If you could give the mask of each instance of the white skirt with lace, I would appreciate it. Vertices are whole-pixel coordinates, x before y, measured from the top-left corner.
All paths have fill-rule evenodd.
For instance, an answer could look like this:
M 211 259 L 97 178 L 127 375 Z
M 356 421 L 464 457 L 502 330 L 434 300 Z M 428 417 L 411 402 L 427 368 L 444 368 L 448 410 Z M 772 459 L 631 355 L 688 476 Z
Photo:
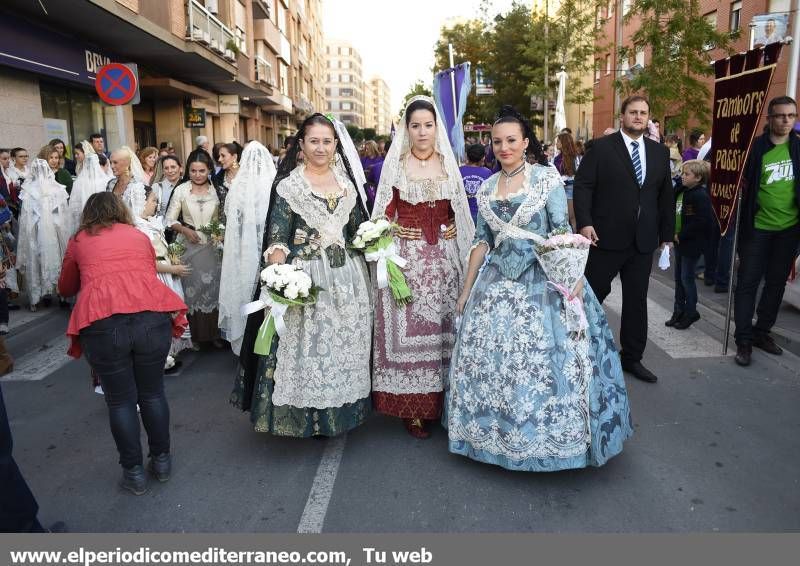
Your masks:
M 304 307 L 290 307 L 284 316 L 286 330 L 280 338 L 277 350 L 277 362 L 274 374 L 275 386 L 272 400 L 275 405 L 290 405 L 296 407 L 332 408 L 355 402 L 369 396 L 371 388 L 370 363 L 370 348 L 372 329 L 372 300 L 367 268 L 363 258 L 346 256 L 345 265 L 333 269 L 323 251 L 323 257 L 312 260 L 295 259 L 293 263 L 301 266 L 311 277 L 314 284 L 322 288 L 315 305 Z

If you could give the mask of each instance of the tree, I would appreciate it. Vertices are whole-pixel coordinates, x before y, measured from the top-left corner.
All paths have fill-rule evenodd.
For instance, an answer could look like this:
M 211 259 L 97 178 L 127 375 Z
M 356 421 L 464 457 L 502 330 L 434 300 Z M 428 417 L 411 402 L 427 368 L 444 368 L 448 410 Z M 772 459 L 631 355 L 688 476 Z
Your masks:
M 596 25 L 595 20 L 598 8 L 603 0 L 562 0 L 555 15 L 555 20 L 550 23 L 548 39 L 555 44 L 557 52 L 556 59 L 550 63 L 551 69 L 557 70 L 563 65 L 568 76 L 567 85 L 567 101 L 586 105 L 594 99 L 592 84 L 584 88 L 581 83 L 581 78 L 593 71 L 597 40 L 602 37 L 602 28 Z
M 354 125 L 348 124 L 346 128 L 352 140 L 356 143 L 364 140 L 364 135 L 361 129 Z
M 471 73 L 473 77 L 473 90 L 468 94 L 466 112 L 464 118 L 464 122 L 483 123 L 492 120 L 492 112 L 488 110 L 492 105 L 486 96 L 476 96 L 474 88 L 474 78 L 476 69 L 486 67 L 488 26 L 482 20 L 470 20 L 447 28 L 443 27 L 434 49 L 435 59 L 433 71 L 434 73 L 450 67 L 449 58 L 449 45 L 453 45 L 454 61 L 456 65 L 466 62 L 471 63 Z
M 376 130 L 373 128 L 364 128 L 362 131 L 364 139 L 367 140 L 374 140 L 376 137 Z
M 421 80 L 417 80 L 412 86 L 408 93 L 404 97 L 402 105 L 401 113 L 405 108 L 407 104 L 408 100 L 415 96 L 422 95 L 431 97 L 432 95 L 431 89 L 425 86 Z
M 685 128 L 693 117 L 705 127 L 709 124 L 709 108 L 710 92 L 700 77 L 713 74 L 709 49 L 715 47 L 731 52 L 732 40 L 738 36 L 719 31 L 700 14 L 700 0 L 634 0 L 625 18 L 625 23 L 635 18 L 640 19 L 640 28 L 630 37 L 634 46 L 650 46 L 651 62 L 628 79 L 617 79 L 616 86 L 626 95 L 636 92 L 645 92 L 649 98 L 651 115 L 661 117 L 667 110 L 673 116 L 670 125 L 676 128 Z M 638 47 L 624 47 L 619 50 L 620 61 L 630 60 Z

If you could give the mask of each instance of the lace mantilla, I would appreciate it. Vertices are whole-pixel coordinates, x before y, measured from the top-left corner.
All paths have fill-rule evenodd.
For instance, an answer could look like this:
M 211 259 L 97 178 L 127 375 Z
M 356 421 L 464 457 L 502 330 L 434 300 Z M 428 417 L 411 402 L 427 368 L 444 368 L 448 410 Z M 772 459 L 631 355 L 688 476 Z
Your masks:
M 444 176 L 437 179 L 421 181 L 406 178 L 406 160 L 411 150 L 407 132 L 405 127 L 398 128 L 396 135 L 384 161 L 373 210 L 373 218 L 382 217 L 393 196 L 393 188 L 397 188 L 403 200 L 413 205 L 434 200 L 448 200 L 454 212 L 457 232 L 456 239 L 459 276 L 465 272 L 475 228 L 462 178 L 442 120 L 438 119 L 436 131 L 435 150 L 441 158 Z M 408 105 L 418 100 L 423 100 L 436 107 L 432 98 L 424 96 L 415 96 L 408 101 Z M 404 124 L 404 116 L 399 120 Z
M 277 191 L 280 196 L 285 199 L 294 213 L 300 215 L 308 225 L 320 234 L 320 247 L 325 249 L 335 244 L 345 249 L 346 245 L 343 233 L 344 226 L 348 223 L 351 211 L 356 204 L 356 192 L 351 182 L 342 176 L 336 168 L 332 169 L 339 187 L 344 191 L 344 195 L 333 212 L 329 211 L 325 202 L 315 198 L 311 184 L 304 176 L 305 166 L 301 165 L 293 170 L 288 177 L 278 184 Z

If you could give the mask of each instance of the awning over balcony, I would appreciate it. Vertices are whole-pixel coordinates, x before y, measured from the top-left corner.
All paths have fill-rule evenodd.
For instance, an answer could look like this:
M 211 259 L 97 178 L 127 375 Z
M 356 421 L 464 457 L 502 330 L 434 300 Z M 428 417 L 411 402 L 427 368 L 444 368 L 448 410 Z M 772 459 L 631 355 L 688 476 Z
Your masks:
M 236 94 L 260 104 L 265 103 L 271 90 L 268 86 L 255 83 L 245 76 L 239 76 L 239 70 L 236 65 L 201 44 L 177 36 L 146 18 L 130 11 L 114 0 L 61 0 L 49 6 L 48 15 L 44 14 L 38 3 L 27 0 L 3 0 L 2 7 L 11 10 L 18 16 L 31 18 L 36 25 L 49 27 L 61 33 L 70 34 L 103 47 L 138 64 L 154 74 L 158 74 L 222 94 Z M 253 65 L 252 60 L 244 58 L 248 65 Z M 249 72 L 249 68 L 241 70 L 242 75 Z

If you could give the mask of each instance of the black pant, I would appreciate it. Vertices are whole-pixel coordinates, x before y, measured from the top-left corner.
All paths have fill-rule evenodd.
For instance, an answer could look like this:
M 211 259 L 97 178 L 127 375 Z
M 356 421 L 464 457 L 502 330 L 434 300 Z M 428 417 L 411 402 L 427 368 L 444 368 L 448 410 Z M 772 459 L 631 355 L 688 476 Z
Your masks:
M 647 295 L 653 258 L 651 253 L 641 253 L 634 247 L 623 250 L 606 250 L 593 247 L 590 251 L 586 269 L 586 277 L 601 304 L 610 292 L 613 279 L 619 274 L 622 285 L 622 305 L 620 343 L 622 348 L 620 355 L 624 362 L 639 362 L 642 358 L 647 340 Z
M 45 532 L 37 519 L 38 505 L 12 456 L 13 443 L 8 418 L 1 387 L 0 388 L 0 532 Z
M 740 262 L 734 299 L 735 339 L 737 344 L 751 344 L 755 335 L 767 335 L 775 323 L 783 297 L 788 276 L 800 242 L 800 223 L 793 227 L 780 231 L 770 231 L 755 229 L 748 239 L 739 246 L 739 254 Z M 755 306 L 757 291 L 763 278 L 764 284 L 756 310 Z M 757 321 L 754 328 L 752 320 L 755 309 L 757 316 Z
M 143 312 L 132 314 L 119 314 L 97 321 L 80 332 L 80 342 L 89 363 L 100 378 L 109 412 L 111 430 L 120 455 L 120 464 L 126 469 L 143 463 L 140 441 L 140 428 L 136 405 L 140 407 L 142 421 L 147 433 L 150 455 L 168 453 L 170 448 L 169 427 L 169 409 L 164 391 L 163 370 L 171 339 L 171 319 L 168 313 Z

